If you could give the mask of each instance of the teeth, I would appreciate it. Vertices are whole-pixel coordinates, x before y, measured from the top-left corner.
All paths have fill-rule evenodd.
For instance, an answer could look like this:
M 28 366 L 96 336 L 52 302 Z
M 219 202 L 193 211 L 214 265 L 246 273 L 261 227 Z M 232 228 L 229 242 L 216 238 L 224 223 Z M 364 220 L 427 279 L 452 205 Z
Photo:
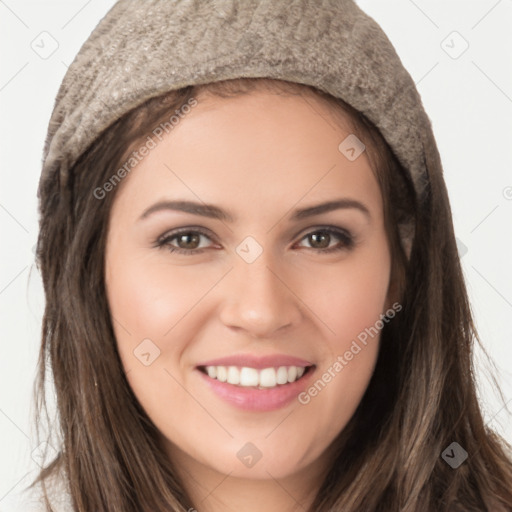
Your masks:
M 237 367 L 231 366 L 230 366 L 227 371 L 227 381 L 228 383 L 238 385 L 240 382 L 240 372 Z
M 254 386 L 258 386 L 259 382 L 259 375 L 258 370 L 251 368 L 246 367 L 242 367 L 240 371 L 240 382 L 235 384 L 239 384 L 245 387 Z
M 288 371 L 286 367 L 279 367 L 277 373 L 276 378 L 277 384 L 281 384 L 279 385 L 286 384 L 288 381 Z
M 277 385 L 276 378 L 276 372 L 274 368 L 266 368 L 260 371 L 259 379 L 259 382 L 260 386 L 265 387 L 274 387 Z
M 205 369 L 209 377 L 234 385 L 245 387 L 274 388 L 278 385 L 282 385 L 294 382 L 303 376 L 305 371 L 305 367 L 289 366 L 283 366 L 276 368 L 270 367 L 259 370 L 248 367 L 239 368 L 235 366 L 207 366 Z
M 227 380 L 227 371 L 226 367 L 220 366 L 218 367 L 216 367 L 217 377 L 216 375 L 217 380 L 221 381 L 222 382 L 226 382 Z

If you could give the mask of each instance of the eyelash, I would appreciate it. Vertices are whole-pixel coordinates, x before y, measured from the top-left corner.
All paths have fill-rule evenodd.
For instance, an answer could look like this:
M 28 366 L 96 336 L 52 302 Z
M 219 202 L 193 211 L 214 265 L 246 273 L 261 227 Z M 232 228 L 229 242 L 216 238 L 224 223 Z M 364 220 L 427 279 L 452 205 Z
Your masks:
M 198 234 L 210 239 L 212 239 L 208 233 L 199 228 L 183 228 L 164 235 L 155 241 L 154 246 L 158 248 L 165 248 L 171 253 L 177 253 L 190 256 L 204 252 L 205 248 L 199 249 L 184 249 L 170 245 L 170 241 L 175 239 L 181 235 L 186 234 Z M 317 249 L 312 247 L 306 248 L 323 254 L 336 252 L 344 250 L 351 250 L 355 245 L 355 240 L 351 233 L 346 230 L 330 227 L 320 227 L 305 234 L 300 240 L 301 241 L 311 235 L 320 233 L 337 236 L 341 241 L 342 246 L 321 249 Z

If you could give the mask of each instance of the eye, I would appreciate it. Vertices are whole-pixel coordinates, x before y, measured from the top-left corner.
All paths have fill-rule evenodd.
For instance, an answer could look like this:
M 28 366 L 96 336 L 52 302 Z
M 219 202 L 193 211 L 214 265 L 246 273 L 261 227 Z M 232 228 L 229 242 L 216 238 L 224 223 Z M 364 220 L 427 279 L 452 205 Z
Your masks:
M 301 239 L 303 240 L 307 240 L 310 245 L 310 248 L 325 253 L 352 249 L 355 244 L 354 238 L 348 231 L 329 227 L 322 227 L 310 232 Z M 339 240 L 338 244 L 333 246 L 330 245 L 334 238 Z
M 156 240 L 154 245 L 158 248 L 166 248 L 169 252 L 187 255 L 192 255 L 201 253 L 208 247 L 208 243 L 201 245 L 201 242 L 205 240 L 213 240 L 210 234 L 198 228 L 183 228 L 173 232 L 167 233 Z M 301 247 L 323 253 L 327 253 L 352 249 L 355 244 L 354 238 L 348 231 L 331 227 L 321 227 L 303 236 L 300 241 L 307 240 L 311 247 Z M 331 244 L 335 239 L 339 240 L 337 244 L 333 246 Z
M 197 229 L 186 228 L 184 229 L 169 233 L 161 237 L 156 241 L 155 246 L 160 248 L 165 247 L 172 253 L 175 252 L 183 254 L 195 254 L 203 252 L 205 246 L 201 247 L 201 239 L 206 239 L 211 240 L 211 237 L 207 233 Z

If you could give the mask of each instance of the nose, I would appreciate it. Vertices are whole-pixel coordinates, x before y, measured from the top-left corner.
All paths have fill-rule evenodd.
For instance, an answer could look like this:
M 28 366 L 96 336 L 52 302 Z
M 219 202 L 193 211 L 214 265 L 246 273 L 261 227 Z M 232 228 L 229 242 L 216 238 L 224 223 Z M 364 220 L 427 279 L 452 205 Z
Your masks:
M 245 330 L 250 337 L 263 338 L 271 337 L 278 331 L 298 325 L 302 317 L 301 302 L 294 292 L 294 282 L 267 257 L 265 250 L 260 257 L 252 263 L 247 263 L 241 259 L 235 261 L 233 268 L 223 285 L 222 290 L 224 297 L 220 314 L 220 318 L 224 325 L 236 330 Z

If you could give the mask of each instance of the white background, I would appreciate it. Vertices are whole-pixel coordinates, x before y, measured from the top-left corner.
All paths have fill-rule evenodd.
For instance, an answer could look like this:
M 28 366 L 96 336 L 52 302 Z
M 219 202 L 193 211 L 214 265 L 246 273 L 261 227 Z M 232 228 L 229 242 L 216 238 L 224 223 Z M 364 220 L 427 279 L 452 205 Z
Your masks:
M 484 345 L 497 365 L 505 401 L 512 405 L 512 355 L 512 271 L 512 30 L 512 0 L 392 0 L 359 0 L 358 4 L 382 26 L 416 83 L 432 123 L 442 158 L 462 261 L 475 319 Z M 10 510 L 16 493 L 34 476 L 38 467 L 30 454 L 37 446 L 30 421 L 32 389 L 38 352 L 44 300 L 39 274 L 34 264 L 33 248 L 36 241 L 38 225 L 36 192 L 41 165 L 43 143 L 55 96 L 66 69 L 93 28 L 113 4 L 113 0 L 66 0 L 56 1 L 0 0 L 0 234 L 0 316 L 0 511 Z M 487 423 L 512 442 L 511 419 L 495 394 L 478 356 L 477 363 L 482 405 Z M 47 58 L 42 58 L 33 50 L 45 38 L 45 49 L 58 44 L 56 51 Z

